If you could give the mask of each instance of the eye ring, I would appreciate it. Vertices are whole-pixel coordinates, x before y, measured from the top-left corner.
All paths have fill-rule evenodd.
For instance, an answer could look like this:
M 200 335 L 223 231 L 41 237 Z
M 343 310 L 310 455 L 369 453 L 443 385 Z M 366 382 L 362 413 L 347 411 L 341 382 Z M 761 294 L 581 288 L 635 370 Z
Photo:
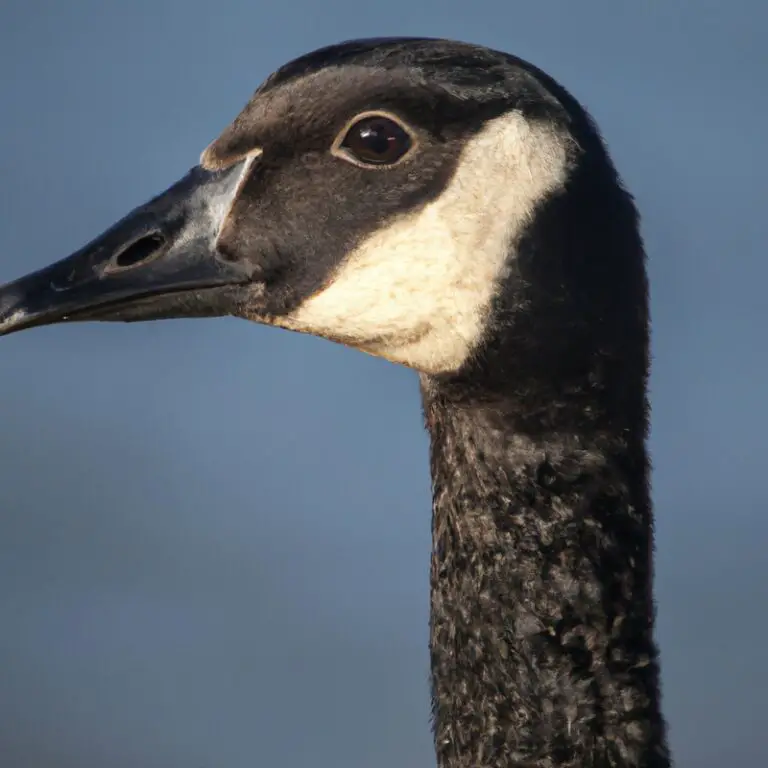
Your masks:
M 366 169 L 375 170 L 386 170 L 399 164 L 413 152 L 416 146 L 416 141 L 411 131 L 404 125 L 402 121 L 390 113 L 379 111 L 370 111 L 358 114 L 347 122 L 334 141 L 330 151 L 333 155 Z

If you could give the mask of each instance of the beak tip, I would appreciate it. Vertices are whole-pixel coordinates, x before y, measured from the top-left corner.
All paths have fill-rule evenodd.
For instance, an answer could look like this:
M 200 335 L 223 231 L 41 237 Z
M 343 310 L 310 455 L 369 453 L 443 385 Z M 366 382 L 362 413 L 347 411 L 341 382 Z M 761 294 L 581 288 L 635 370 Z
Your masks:
M 22 324 L 28 312 L 21 308 L 16 308 L 12 305 L 5 310 L 0 306 L 0 335 L 4 335 L 11 332 L 15 328 Z
M 0 317 L 0 336 L 7 335 L 15 330 L 22 324 L 27 315 L 27 313 L 23 310 L 17 310 L 5 317 Z
M 23 306 L 24 302 L 24 296 L 15 288 L 13 283 L 0 288 L 0 336 L 8 334 L 22 326 L 29 313 Z

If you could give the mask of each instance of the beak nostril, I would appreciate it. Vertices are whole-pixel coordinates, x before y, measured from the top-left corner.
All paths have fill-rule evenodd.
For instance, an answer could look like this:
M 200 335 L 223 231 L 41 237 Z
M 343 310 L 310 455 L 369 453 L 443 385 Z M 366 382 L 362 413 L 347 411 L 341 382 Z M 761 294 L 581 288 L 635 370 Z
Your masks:
M 112 269 L 126 269 L 138 266 L 150 260 L 156 256 L 165 243 L 165 239 L 158 233 L 153 233 L 138 239 L 116 254 L 112 262 Z

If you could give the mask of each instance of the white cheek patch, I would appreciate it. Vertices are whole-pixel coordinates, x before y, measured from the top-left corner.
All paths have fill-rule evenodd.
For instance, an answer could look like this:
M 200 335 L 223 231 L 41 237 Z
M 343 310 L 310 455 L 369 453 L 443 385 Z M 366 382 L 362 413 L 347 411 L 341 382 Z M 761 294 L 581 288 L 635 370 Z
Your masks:
M 358 348 L 427 373 L 451 372 L 460 368 L 481 341 L 490 306 L 500 281 L 504 281 L 516 241 L 538 204 L 548 194 L 563 187 L 567 174 L 568 139 L 542 123 L 530 123 L 517 111 L 492 120 L 464 147 L 453 178 L 439 197 L 421 209 L 372 234 L 347 256 L 330 285 L 307 300 L 288 318 L 281 318 L 280 325 L 322 336 L 345 339 Z

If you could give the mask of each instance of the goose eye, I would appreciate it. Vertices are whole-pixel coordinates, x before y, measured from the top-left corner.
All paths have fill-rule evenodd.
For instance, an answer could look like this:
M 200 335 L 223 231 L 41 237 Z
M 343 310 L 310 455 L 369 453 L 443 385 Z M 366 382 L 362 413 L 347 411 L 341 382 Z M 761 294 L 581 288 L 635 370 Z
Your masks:
M 384 116 L 376 115 L 363 118 L 354 123 L 348 130 L 340 146 L 345 149 L 347 154 L 362 165 L 378 166 L 393 165 L 403 157 L 411 147 L 412 143 L 410 136 L 400 124 L 392 119 Z

